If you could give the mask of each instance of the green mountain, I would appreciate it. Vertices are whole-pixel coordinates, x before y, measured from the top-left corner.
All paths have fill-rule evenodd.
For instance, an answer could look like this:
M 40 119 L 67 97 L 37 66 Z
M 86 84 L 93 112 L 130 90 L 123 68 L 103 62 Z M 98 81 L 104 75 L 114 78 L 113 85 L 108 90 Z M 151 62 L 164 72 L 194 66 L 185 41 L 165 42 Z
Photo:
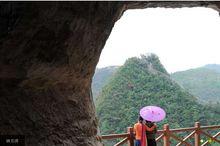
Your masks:
M 133 125 L 137 120 L 138 115 L 140 108 L 149 105 L 156 105 L 161 107 L 166 110 L 167 116 L 163 121 L 158 123 L 159 129 L 162 129 L 161 124 L 169 123 L 171 128 L 186 127 L 193 126 L 195 121 L 200 121 L 202 125 L 220 124 L 220 114 L 216 110 L 206 106 L 200 105 L 197 101 L 197 99 L 187 92 L 171 79 L 170 76 L 165 69 L 161 64 L 157 56 L 153 54 L 149 56 L 143 56 L 140 58 L 136 58 L 136 57 L 128 59 L 124 65 L 118 68 L 114 75 L 103 88 L 102 91 L 97 98 L 96 106 L 99 119 L 101 132 L 102 134 L 119 133 L 125 132 L 126 128 Z
M 197 97 L 201 103 L 218 104 L 219 104 L 220 100 L 220 65 L 206 65 L 206 66 L 198 68 L 188 70 L 184 71 L 178 72 L 171 74 L 171 78 L 184 88 L 189 92 Z
M 100 68 L 101 69 L 97 68 L 93 77 L 92 86 L 93 97 L 94 101 L 101 91 L 103 86 L 107 84 L 108 80 L 112 77 L 115 72 L 119 67 L 117 66 L 108 66 L 110 67 Z
M 220 65 L 218 64 L 209 64 L 207 65 L 206 65 L 203 67 L 217 72 L 220 73 Z

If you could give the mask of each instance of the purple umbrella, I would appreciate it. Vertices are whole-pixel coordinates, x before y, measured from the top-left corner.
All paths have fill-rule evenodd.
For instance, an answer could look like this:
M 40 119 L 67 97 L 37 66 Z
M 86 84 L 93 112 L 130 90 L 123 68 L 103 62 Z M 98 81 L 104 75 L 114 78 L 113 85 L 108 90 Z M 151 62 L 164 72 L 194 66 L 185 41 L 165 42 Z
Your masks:
M 142 116 L 143 118 L 144 119 L 148 121 L 154 122 L 158 122 L 164 119 L 166 115 L 165 111 L 161 108 L 156 106 L 145 106 L 147 107 L 143 107 L 140 111 L 141 118 Z

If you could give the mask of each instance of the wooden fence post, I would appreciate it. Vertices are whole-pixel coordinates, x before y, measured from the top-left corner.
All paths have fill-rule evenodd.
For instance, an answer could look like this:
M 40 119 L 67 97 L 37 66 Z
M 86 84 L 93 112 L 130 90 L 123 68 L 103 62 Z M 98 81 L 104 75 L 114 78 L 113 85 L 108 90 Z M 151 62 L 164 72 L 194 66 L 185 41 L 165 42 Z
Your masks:
M 170 146 L 170 135 L 169 126 L 170 125 L 166 124 L 163 126 L 164 134 L 163 140 L 164 142 L 164 146 Z
M 200 146 L 200 123 L 199 122 L 195 122 L 195 126 L 196 130 L 195 128 L 196 132 L 195 130 L 195 137 L 194 135 L 195 141 L 195 146 Z
M 133 134 L 134 136 L 133 131 L 133 127 L 128 127 L 127 129 L 127 133 L 129 133 L 128 142 L 128 146 L 134 146 L 134 139 Z

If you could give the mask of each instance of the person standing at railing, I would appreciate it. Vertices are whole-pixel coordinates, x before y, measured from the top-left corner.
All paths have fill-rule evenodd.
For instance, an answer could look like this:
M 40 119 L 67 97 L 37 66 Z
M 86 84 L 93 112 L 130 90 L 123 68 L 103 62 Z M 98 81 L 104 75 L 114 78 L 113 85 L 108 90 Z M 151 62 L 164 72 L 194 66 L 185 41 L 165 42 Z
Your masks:
M 155 127 L 153 131 L 146 131 L 147 140 L 148 146 L 156 146 L 157 145 L 156 142 L 156 138 L 157 128 Z M 151 126 L 156 125 L 154 123 L 150 121 L 146 121 L 146 123 L 145 124 L 149 127 L 153 127 Z
M 150 128 L 143 123 L 143 119 L 140 115 L 138 121 L 134 126 L 135 142 L 135 146 L 147 146 L 146 135 L 146 130 L 149 131 L 153 131 L 156 127 L 156 125 L 154 125 Z

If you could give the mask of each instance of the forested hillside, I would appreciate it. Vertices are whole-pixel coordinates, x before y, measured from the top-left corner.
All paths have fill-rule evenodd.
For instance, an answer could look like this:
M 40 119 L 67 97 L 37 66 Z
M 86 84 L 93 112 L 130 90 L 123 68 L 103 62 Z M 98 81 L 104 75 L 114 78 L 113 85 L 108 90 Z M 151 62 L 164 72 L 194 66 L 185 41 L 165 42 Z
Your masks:
M 140 108 L 144 106 L 151 105 L 156 105 L 161 107 L 166 110 L 167 115 L 166 119 L 159 123 L 158 124 L 160 129 L 162 124 L 169 123 L 171 128 L 186 127 L 193 126 L 195 121 L 200 121 L 202 125 L 220 124 L 220 113 L 219 113 L 210 107 L 208 107 L 201 105 L 197 102 L 197 99 L 187 92 L 171 79 L 170 76 L 165 69 L 161 64 L 157 56 L 153 54 L 149 56 L 143 56 L 140 58 L 136 58 L 136 57 L 128 59 L 124 65 L 118 68 L 114 75 L 103 88 L 102 93 L 98 96 L 96 104 L 97 112 L 99 119 L 102 134 L 116 133 L 120 133 L 125 131 L 127 126 L 131 126 L 136 122 Z
M 200 102 L 208 104 L 219 104 L 220 100 L 220 66 L 218 65 L 206 65 L 206 66 L 198 68 L 188 70 L 184 71 L 178 72 L 171 74 L 172 79 L 175 80 L 175 81 L 189 92 L 196 96 L 200 101 Z
M 92 86 L 93 95 L 93 99 L 95 100 L 102 88 L 108 81 L 110 77 L 111 78 L 112 77 L 117 68 L 120 68 L 117 66 L 108 66 L 110 67 L 100 68 L 101 69 L 97 68 L 93 77 Z

